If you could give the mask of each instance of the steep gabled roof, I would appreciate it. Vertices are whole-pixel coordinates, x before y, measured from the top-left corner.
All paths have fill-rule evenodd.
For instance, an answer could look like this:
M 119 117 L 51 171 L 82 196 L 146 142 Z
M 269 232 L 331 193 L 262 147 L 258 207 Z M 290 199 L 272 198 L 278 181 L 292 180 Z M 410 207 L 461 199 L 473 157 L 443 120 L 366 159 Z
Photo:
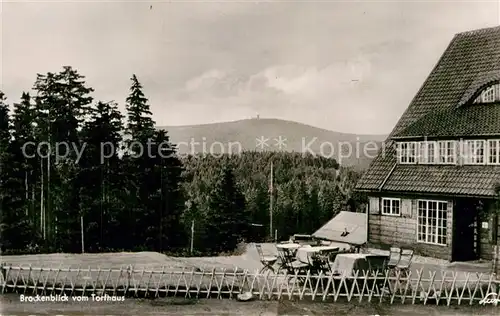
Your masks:
M 478 75 L 477 77 L 467 89 L 459 102 L 458 107 L 464 106 L 469 102 L 473 101 L 478 95 L 481 90 L 490 85 L 500 83 L 500 71 L 496 70 L 495 71 L 487 72 Z
M 500 102 L 492 104 L 482 105 L 471 104 L 462 106 L 458 108 L 450 108 L 441 111 L 431 112 L 415 122 L 399 133 L 392 137 L 396 140 L 401 140 L 409 138 L 445 138 L 468 137 L 487 137 L 500 136 Z
M 431 114 L 449 110 L 458 106 L 463 98 L 475 83 L 482 82 L 483 78 L 500 71 L 500 27 L 494 27 L 456 34 L 442 56 L 394 128 L 386 142 L 386 148 L 385 153 L 380 153 L 374 160 L 357 185 L 357 190 L 384 190 L 384 186 L 392 181 L 395 174 L 400 167 L 396 165 L 396 157 L 391 138 L 402 132 L 424 117 Z M 491 181 L 481 180 L 483 188 L 468 192 L 461 190 L 447 190 L 448 194 L 475 194 L 480 191 L 488 195 L 494 195 Z M 415 179 L 422 179 L 433 168 L 415 168 Z M 500 173 L 491 172 L 491 177 L 500 182 Z M 399 188 L 395 185 L 391 187 L 391 191 L 404 191 L 404 187 Z M 465 178 L 456 180 L 470 183 L 470 179 Z M 426 182 L 427 187 L 434 184 Z

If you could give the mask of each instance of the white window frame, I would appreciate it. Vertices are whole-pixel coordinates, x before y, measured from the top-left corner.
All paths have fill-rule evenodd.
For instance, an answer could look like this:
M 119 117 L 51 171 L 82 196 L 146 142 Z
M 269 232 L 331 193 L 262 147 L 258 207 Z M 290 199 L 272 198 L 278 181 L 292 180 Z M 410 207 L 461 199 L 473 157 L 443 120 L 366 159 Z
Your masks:
M 401 200 L 400 198 L 382 198 L 380 207 L 381 209 L 381 213 L 382 215 L 391 216 L 401 216 L 401 209 L 402 205 Z M 389 210 L 387 213 L 384 206 L 384 202 L 389 202 Z M 395 209 L 395 203 L 397 203 L 397 210 L 393 210 Z
M 481 92 L 481 102 L 485 103 L 489 103 L 493 102 L 497 100 L 496 91 L 496 86 L 494 85 L 491 86 L 485 89 Z
M 445 140 L 447 141 L 439 141 L 437 142 L 437 146 L 436 163 L 439 164 L 456 164 L 457 160 L 457 142 L 455 141 Z M 451 149 L 451 154 L 450 152 Z
M 419 151 L 418 146 L 418 142 L 409 142 L 408 149 L 408 163 L 412 164 L 416 164 L 418 159 L 418 155 Z
M 400 164 L 429 164 L 456 165 L 460 157 L 460 164 L 469 165 L 500 165 L 500 139 L 484 139 L 478 140 L 464 140 L 458 141 L 454 140 L 434 141 L 406 142 L 401 142 L 397 143 L 397 151 Z
M 399 142 L 397 145 L 397 149 L 398 157 L 400 164 L 416 164 L 418 160 L 419 152 L 419 142 Z
M 419 163 L 424 164 L 436 164 L 437 162 L 438 155 L 437 154 L 437 142 L 433 141 L 424 141 L 419 143 L 420 153 L 419 159 Z M 432 152 L 429 151 L 432 146 Z
M 442 246 L 447 246 L 450 241 L 448 237 L 448 213 L 450 210 L 448 201 L 436 200 L 417 200 L 417 238 L 417 243 L 421 243 Z M 425 203 L 425 216 L 422 218 L 421 211 L 421 203 Z M 433 224 L 433 217 L 430 215 L 432 211 L 436 211 L 435 224 Z M 436 207 L 435 210 L 430 208 L 431 203 L 435 203 Z M 438 243 L 439 237 L 444 238 L 444 242 Z M 439 212 L 443 212 L 443 216 L 439 216 Z M 439 208 L 444 205 L 446 208 Z M 429 233 L 432 229 L 433 233 Z M 425 228 L 425 232 L 423 229 L 420 228 Z
M 498 83 L 488 87 L 481 91 L 477 98 L 475 99 L 473 103 L 490 103 L 498 101 L 500 101 L 500 84 Z
M 486 164 L 491 165 L 500 165 L 500 139 L 491 139 L 487 141 L 486 156 L 487 156 L 486 160 Z M 493 152 L 493 148 L 495 149 L 495 152 Z M 492 144 L 496 145 L 492 146 Z
M 486 140 L 465 140 L 464 143 L 463 150 L 464 164 L 469 165 L 485 165 L 487 161 L 488 157 L 488 153 L 489 149 L 488 149 Z
M 408 164 L 408 156 L 407 158 L 408 150 L 408 143 L 404 142 L 399 142 L 397 145 L 397 150 L 399 161 L 402 164 Z

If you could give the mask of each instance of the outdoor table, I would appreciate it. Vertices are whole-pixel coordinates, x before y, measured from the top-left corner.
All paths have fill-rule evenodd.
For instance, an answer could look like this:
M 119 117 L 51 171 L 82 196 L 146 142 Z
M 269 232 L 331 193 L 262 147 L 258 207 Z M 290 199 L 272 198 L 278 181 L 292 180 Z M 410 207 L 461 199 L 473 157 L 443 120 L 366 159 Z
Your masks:
M 310 258 L 312 254 L 325 251 L 338 251 L 340 247 L 332 246 L 312 246 L 310 247 L 302 247 L 297 250 L 297 259 L 302 262 L 310 264 L 311 263 Z
M 301 247 L 301 245 L 297 243 L 286 243 L 282 244 L 279 244 L 275 246 L 278 248 L 289 250 L 291 249 L 293 250 L 297 249 Z
M 300 244 L 296 243 L 288 243 L 286 244 L 280 244 L 276 245 L 276 249 L 277 247 L 278 251 L 282 251 L 287 257 L 295 257 L 297 250 L 302 247 Z
M 331 242 L 329 245 L 329 246 L 334 247 L 338 247 L 340 251 L 347 251 L 351 249 L 352 247 L 353 246 L 347 243 L 335 242 Z
M 342 282 L 346 282 L 346 288 L 354 288 L 354 284 L 358 284 L 360 288 L 364 286 L 364 282 L 367 282 L 365 273 L 373 273 L 373 270 L 378 270 L 377 264 L 388 259 L 388 256 L 383 256 L 371 254 L 353 253 L 342 253 L 337 255 L 335 261 L 331 266 L 333 274 L 341 277 L 342 281 L 338 279 L 333 283 L 338 287 Z M 380 293 L 387 290 L 392 294 L 391 285 L 389 284 L 384 284 L 384 278 L 379 278 L 377 279 L 370 279 L 367 284 L 368 288 Z M 376 262 L 375 266 L 370 266 Z M 378 273 L 383 273 L 380 269 Z M 356 279 L 352 278 L 356 275 Z
M 366 271 L 370 269 L 370 265 L 368 261 L 370 257 L 381 259 L 388 258 L 387 256 L 383 256 L 370 254 L 354 253 L 342 253 L 337 255 L 335 260 L 332 265 L 332 271 L 337 274 L 341 274 L 347 276 L 352 275 L 354 270 L 362 270 Z

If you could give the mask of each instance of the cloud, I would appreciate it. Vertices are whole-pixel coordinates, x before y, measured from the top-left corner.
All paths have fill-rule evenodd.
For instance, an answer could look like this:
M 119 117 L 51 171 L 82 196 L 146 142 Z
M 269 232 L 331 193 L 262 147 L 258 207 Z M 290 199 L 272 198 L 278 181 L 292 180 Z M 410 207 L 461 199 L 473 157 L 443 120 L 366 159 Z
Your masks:
M 156 121 L 161 125 L 190 124 L 239 119 L 260 113 L 262 117 L 276 117 L 347 132 L 388 133 L 406 107 L 445 48 L 454 33 L 498 24 L 498 3 L 429 1 L 425 2 L 308 2 L 284 1 L 274 2 L 175 2 L 154 3 L 151 11 L 149 2 L 116 0 L 105 2 L 60 0 L 48 2 L 7 1 L 2 7 L 2 26 L 0 85 L 12 102 L 32 86 L 37 73 L 60 70 L 63 65 L 71 65 L 86 77 L 88 84 L 96 89 L 95 99 L 115 99 L 122 106 L 129 90 L 130 76 L 135 73 L 143 85 Z
M 356 58 L 342 62 L 333 63 L 324 68 L 320 68 L 315 66 L 309 67 L 300 67 L 291 65 L 274 67 L 268 68 L 254 77 L 263 77 L 267 80 L 268 86 L 276 89 L 292 97 L 304 98 L 306 99 L 315 98 L 336 93 L 343 93 L 355 87 L 352 83 L 359 83 L 367 81 L 371 79 L 371 62 L 366 58 L 361 55 Z
M 213 121 L 254 116 L 258 112 L 264 116 L 288 118 L 293 116 L 313 120 L 322 110 L 330 120 L 329 125 L 336 126 L 341 130 L 349 129 L 345 122 L 354 122 L 362 116 L 357 111 L 362 107 L 366 105 L 370 96 L 362 92 L 370 87 L 369 83 L 374 80 L 371 61 L 366 57 L 360 55 L 348 60 L 336 62 L 321 68 L 316 66 L 278 65 L 267 67 L 253 74 L 245 75 L 233 69 L 210 69 L 186 81 L 182 90 L 171 98 L 165 101 L 172 108 L 183 109 L 192 113 L 197 113 L 195 117 L 190 117 L 192 123 L 211 117 Z M 218 115 L 210 114 L 215 108 Z M 368 110 L 365 114 L 376 114 Z
M 334 99 L 336 95 L 350 94 L 353 89 L 363 89 L 363 83 L 373 80 L 371 71 L 372 67 L 371 62 L 363 56 L 358 56 L 350 60 L 334 63 L 322 68 L 316 66 L 278 65 L 263 69 L 254 74 L 243 76 L 234 70 L 212 69 L 205 72 L 196 77 L 189 79 L 185 84 L 182 96 L 184 100 L 189 99 L 207 103 L 210 99 L 222 103 L 240 98 L 240 102 L 250 103 L 263 97 L 280 98 L 307 103 L 323 103 L 328 99 Z M 278 103 L 273 107 L 281 107 Z

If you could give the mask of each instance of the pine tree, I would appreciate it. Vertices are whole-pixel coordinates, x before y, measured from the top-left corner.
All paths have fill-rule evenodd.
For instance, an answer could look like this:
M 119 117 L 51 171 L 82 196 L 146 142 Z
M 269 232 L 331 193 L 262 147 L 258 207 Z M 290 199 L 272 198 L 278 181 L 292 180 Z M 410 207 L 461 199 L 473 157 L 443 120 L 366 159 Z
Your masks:
M 86 87 L 85 78 L 70 66 L 65 66 L 61 72 L 57 73 L 38 74 L 33 88 L 36 92 L 35 100 L 36 118 L 36 138 L 38 142 L 44 141 L 51 145 L 52 154 L 41 153 L 48 157 L 40 160 L 40 194 L 41 204 L 40 208 L 42 233 L 48 244 L 53 246 L 76 249 L 80 247 L 80 240 L 78 232 L 80 225 L 80 204 L 77 192 L 73 187 L 69 187 L 67 181 L 77 179 L 77 171 L 76 162 L 77 154 L 74 148 L 81 148 L 82 144 L 79 137 L 80 131 L 86 118 L 89 114 L 89 107 L 92 101 L 90 94 L 94 89 Z M 69 152 L 66 158 L 56 157 L 54 151 L 56 143 L 64 143 L 68 145 Z M 59 171 L 65 174 L 58 174 Z
M 113 102 L 98 102 L 92 110 L 91 114 L 82 131 L 82 139 L 86 145 L 84 153 L 79 163 L 80 170 L 78 177 L 79 193 L 81 200 L 85 226 L 85 245 L 88 251 L 94 251 L 113 248 L 118 245 L 119 228 L 117 224 L 123 211 L 124 204 L 121 200 L 122 196 L 121 189 L 124 185 L 121 167 L 121 162 L 118 153 L 119 147 L 122 140 L 121 133 L 123 126 L 121 113 L 117 110 L 117 104 Z
M 35 142 L 34 131 L 35 112 L 34 106 L 31 102 L 31 96 L 27 93 L 23 91 L 21 98 L 21 102 L 14 104 L 13 123 L 13 147 L 18 160 L 21 164 L 25 192 L 24 199 L 26 202 L 26 213 L 29 217 L 30 221 L 34 227 L 39 227 L 39 218 L 37 210 L 38 203 L 34 195 L 39 191 L 36 187 L 39 157 L 37 157 L 35 147 L 31 145 Z
M 267 230 L 269 219 L 269 191 L 266 185 L 266 179 L 258 179 L 261 181 L 256 181 L 249 189 L 245 195 L 246 200 L 247 212 L 253 223 L 258 225 L 254 226 L 250 235 L 249 238 L 255 241 L 259 241 L 264 239 L 268 234 L 268 228 Z
M 155 123 L 151 117 L 152 115 L 148 101 L 143 92 L 143 88 L 135 74 L 131 77 L 132 84 L 130 89 L 130 93 L 126 100 L 126 106 L 128 122 L 127 125 L 127 131 L 133 141 L 143 142 L 153 137 L 155 127 Z
M 158 215 L 160 226 L 160 230 L 157 235 L 160 236 L 159 243 L 156 247 L 160 251 L 167 249 L 174 250 L 187 245 L 185 244 L 186 236 L 182 224 L 182 216 L 185 206 L 185 200 L 182 190 L 182 180 L 183 168 L 182 163 L 176 155 L 176 149 L 170 141 L 166 131 L 160 130 L 155 132 L 152 151 L 154 157 L 150 160 L 155 167 L 153 173 L 152 178 L 160 179 L 160 183 L 156 183 L 155 187 L 149 192 L 155 192 L 159 194 L 153 193 L 149 200 L 154 202 L 152 207 L 158 210 Z
M 9 108 L 5 101 L 6 99 L 4 93 L 0 91 L 0 241 L 2 250 L 6 249 L 13 250 L 27 248 L 30 241 L 34 240 L 27 216 L 25 210 L 25 204 L 23 200 L 23 184 L 20 180 L 19 175 L 22 171 L 22 164 L 17 161 L 14 152 L 11 130 L 11 124 L 9 114 Z
M 220 172 L 219 176 L 213 186 L 208 204 L 207 225 L 206 231 L 210 232 L 209 240 L 212 252 L 222 252 L 233 251 L 242 240 L 248 225 L 248 220 L 246 217 L 244 196 L 236 185 L 234 176 L 232 171 L 226 164 Z
M 144 249 L 144 244 L 134 245 L 135 242 L 144 241 L 144 234 L 152 235 L 155 232 L 147 232 L 150 228 L 144 227 L 153 215 L 149 215 L 153 210 L 147 208 L 150 191 L 154 186 L 148 182 L 158 181 L 154 178 L 151 178 L 154 167 L 149 160 L 147 149 L 149 142 L 153 139 L 155 131 L 154 127 L 155 123 L 152 119 L 148 100 L 145 96 L 142 90 L 142 86 L 134 73 L 131 79 L 132 83 L 129 95 L 126 100 L 127 122 L 126 132 L 127 136 L 125 152 L 123 159 L 127 183 L 126 187 L 128 198 L 127 202 L 128 206 L 128 215 L 126 220 L 129 237 L 130 246 L 132 247 Z M 151 246 L 151 241 L 147 243 Z

